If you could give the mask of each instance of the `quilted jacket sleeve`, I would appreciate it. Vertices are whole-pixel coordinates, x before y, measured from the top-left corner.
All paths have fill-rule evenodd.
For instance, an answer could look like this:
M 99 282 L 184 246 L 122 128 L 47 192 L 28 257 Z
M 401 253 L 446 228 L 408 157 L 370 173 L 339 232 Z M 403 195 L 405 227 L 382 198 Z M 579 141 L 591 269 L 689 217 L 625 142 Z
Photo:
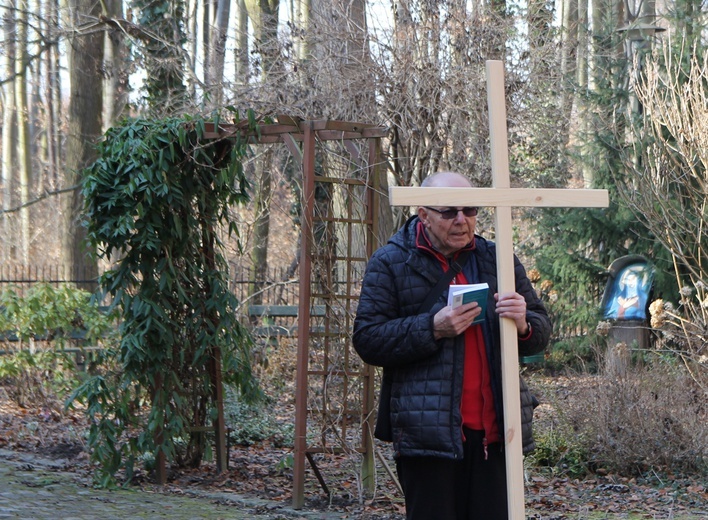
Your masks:
M 404 255 L 394 247 L 385 247 L 374 254 L 369 262 L 364 279 L 354 326 L 353 344 L 357 352 L 366 363 L 377 366 L 398 366 L 418 361 L 434 354 L 440 347 L 433 337 L 433 315 L 427 312 L 418 315 L 417 308 L 430 287 L 430 283 L 419 277 L 412 276 L 406 272 Z

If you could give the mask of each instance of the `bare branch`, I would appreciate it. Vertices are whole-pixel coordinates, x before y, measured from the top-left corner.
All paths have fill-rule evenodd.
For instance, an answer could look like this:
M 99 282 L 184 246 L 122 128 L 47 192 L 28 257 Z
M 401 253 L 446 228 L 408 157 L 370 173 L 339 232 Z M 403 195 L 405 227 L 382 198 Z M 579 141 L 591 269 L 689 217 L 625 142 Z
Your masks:
M 18 206 L 12 208 L 1 210 L 0 214 L 7 214 L 17 212 L 24 208 L 31 206 L 41 201 L 50 197 L 56 196 L 73 191 L 79 188 L 81 186 L 79 184 L 58 190 L 45 192 L 41 195 L 36 198 Z

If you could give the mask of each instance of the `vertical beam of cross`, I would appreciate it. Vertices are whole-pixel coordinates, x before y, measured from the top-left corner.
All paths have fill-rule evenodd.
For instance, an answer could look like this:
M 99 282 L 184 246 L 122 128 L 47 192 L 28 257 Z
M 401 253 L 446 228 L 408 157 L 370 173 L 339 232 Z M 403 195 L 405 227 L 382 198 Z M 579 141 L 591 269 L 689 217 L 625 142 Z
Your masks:
M 499 61 L 488 61 L 486 65 L 493 188 L 393 187 L 389 189 L 391 204 L 395 206 L 483 206 L 496 208 L 495 237 L 497 252 L 498 293 L 515 291 L 513 246 L 512 207 L 520 206 L 535 207 L 606 207 L 610 204 L 607 190 L 553 189 L 519 189 L 510 187 L 503 63 Z M 520 403 L 518 348 L 517 331 L 513 320 L 500 318 L 502 354 L 502 374 L 504 421 L 504 438 L 506 458 L 508 507 L 510 520 L 525 520 L 525 515 Z
M 504 435 L 507 482 L 507 500 L 510 520 L 525 519 L 525 511 L 523 469 L 523 454 L 521 422 L 518 348 L 518 339 L 516 326 L 512 319 L 500 319 L 503 401 L 505 431 Z M 505 93 L 503 63 L 498 61 L 492 62 L 487 61 L 486 65 L 492 174 L 493 178 L 493 187 L 497 189 L 510 189 L 506 117 Z M 515 291 L 512 230 L 512 206 L 497 206 L 495 214 L 495 229 L 496 233 L 498 288 L 500 294 Z

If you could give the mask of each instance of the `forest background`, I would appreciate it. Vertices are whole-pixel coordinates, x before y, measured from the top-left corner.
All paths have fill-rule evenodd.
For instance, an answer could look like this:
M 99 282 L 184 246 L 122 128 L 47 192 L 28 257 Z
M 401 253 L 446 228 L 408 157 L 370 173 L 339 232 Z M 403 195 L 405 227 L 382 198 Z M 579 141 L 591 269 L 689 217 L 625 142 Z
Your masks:
M 576 0 L 509 2 L 394 0 L 385 3 L 362 0 L 194 0 L 186 1 L 2 0 L 2 90 L 1 265 L 11 266 L 58 264 L 68 276 L 88 268 L 90 277 L 106 269 L 87 246 L 81 173 L 96 161 L 103 134 L 129 117 L 149 120 L 219 115 L 224 121 L 252 110 L 261 118 L 284 114 L 300 118 L 357 121 L 389 128 L 383 147 L 388 184 L 410 186 L 441 169 L 461 171 L 480 187 L 491 184 L 484 65 L 489 58 L 505 61 L 511 180 L 518 187 L 588 187 L 610 189 L 611 208 L 600 210 L 533 209 L 518 213 L 517 247 L 557 325 L 546 362 L 608 377 L 584 399 L 598 409 L 580 445 L 585 463 L 599 457 L 630 473 L 660 466 L 705 471 L 708 307 L 706 219 L 708 148 L 706 13 L 701 0 L 656 1 Z M 240 233 L 222 236 L 229 265 L 248 268 L 263 278 L 271 267 L 283 269 L 281 283 L 298 276 L 299 171 L 273 151 L 260 151 L 251 156 L 243 172 L 250 186 L 249 201 L 228 210 Z M 609 344 L 604 334 L 611 325 L 598 322 L 598 307 L 611 261 L 628 254 L 644 254 L 657 269 L 649 350 Z M 387 231 L 392 232 L 407 216 L 393 208 Z M 480 217 L 480 231 L 493 239 L 490 215 Z M 623 409 L 641 409 L 645 420 L 633 423 Z M 553 446 L 556 462 L 574 450 Z M 564 424 L 573 431 L 577 417 Z

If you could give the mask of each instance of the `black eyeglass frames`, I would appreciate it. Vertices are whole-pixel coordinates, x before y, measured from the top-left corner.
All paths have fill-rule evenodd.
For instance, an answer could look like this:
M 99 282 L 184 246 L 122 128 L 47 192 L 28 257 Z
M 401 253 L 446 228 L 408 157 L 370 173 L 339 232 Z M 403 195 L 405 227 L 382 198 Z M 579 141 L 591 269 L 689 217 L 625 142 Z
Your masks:
M 425 209 L 433 211 L 441 215 L 442 219 L 449 220 L 456 218 L 457 214 L 461 211 L 465 217 L 472 217 L 477 216 L 479 207 L 447 208 L 449 209 L 441 210 L 435 208 L 424 206 Z

